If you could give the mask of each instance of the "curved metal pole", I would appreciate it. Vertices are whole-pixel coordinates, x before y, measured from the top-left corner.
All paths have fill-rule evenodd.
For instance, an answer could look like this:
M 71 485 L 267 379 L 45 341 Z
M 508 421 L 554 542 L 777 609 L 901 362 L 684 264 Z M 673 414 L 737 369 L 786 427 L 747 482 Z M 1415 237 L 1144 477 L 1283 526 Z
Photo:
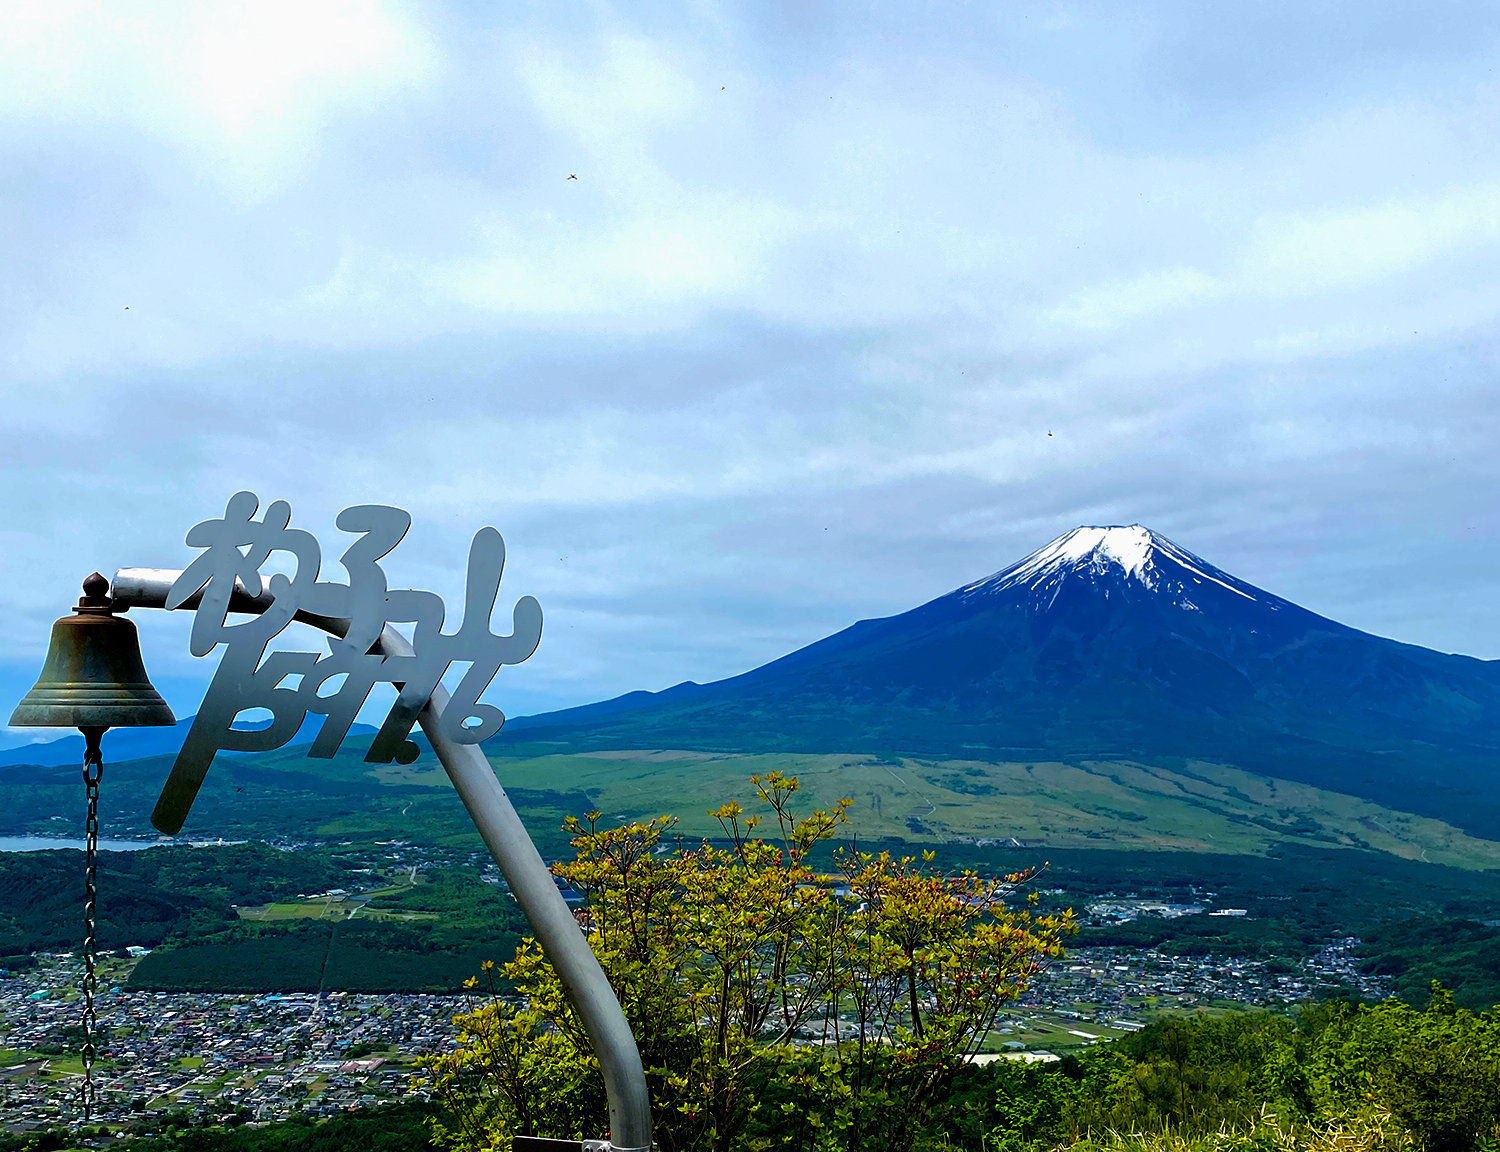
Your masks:
M 480 746 L 454 743 L 443 734 L 440 718 L 450 695 L 440 684 L 419 715 L 419 722 L 564 987 L 595 1048 L 603 1074 L 609 1104 L 611 1152 L 648 1152 L 652 1149 L 650 1103 L 639 1049 L 610 984 Z M 154 569 L 120 569 L 111 587 L 115 603 L 123 607 L 161 608 L 178 571 Z M 263 587 L 256 595 L 240 586 L 231 601 L 231 612 L 262 613 L 273 599 Z M 402 656 L 413 653 L 409 641 L 387 625 L 377 646 L 386 654 Z M 349 621 L 298 612 L 297 619 L 340 637 L 346 633 Z

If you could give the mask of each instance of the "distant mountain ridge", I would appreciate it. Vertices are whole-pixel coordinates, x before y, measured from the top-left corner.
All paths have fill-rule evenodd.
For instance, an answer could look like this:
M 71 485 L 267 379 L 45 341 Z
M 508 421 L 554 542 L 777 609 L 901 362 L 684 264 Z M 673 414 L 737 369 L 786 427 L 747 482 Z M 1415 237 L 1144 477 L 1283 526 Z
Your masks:
M 545 745 L 579 748 L 691 748 L 715 751 L 897 752 L 911 755 L 1010 760 L 1047 756 L 1205 759 L 1370 799 L 1397 809 L 1439 817 L 1478 835 L 1500 839 L 1500 663 L 1441 653 L 1359 632 L 1241 580 L 1141 525 L 1078 527 L 1010 566 L 900 615 L 862 622 L 752 671 L 704 686 L 691 683 L 514 721 L 487 746 L 497 754 Z
M 175 756 L 180 750 L 195 716 L 189 716 L 170 726 L 109 729 L 103 738 L 101 747 L 106 761 L 120 762 L 159 756 Z M 29 744 L 24 744 L 0 751 L 0 766 L 29 765 L 48 767 L 81 764 L 85 745 L 82 735 L 72 735 Z M 293 747 L 310 743 L 315 739 L 323 717 L 309 715 L 288 744 Z M 378 730 L 373 726 L 356 723 L 350 726 L 351 737 L 372 735 Z M 240 728 L 251 729 L 266 726 L 270 721 L 240 723 Z

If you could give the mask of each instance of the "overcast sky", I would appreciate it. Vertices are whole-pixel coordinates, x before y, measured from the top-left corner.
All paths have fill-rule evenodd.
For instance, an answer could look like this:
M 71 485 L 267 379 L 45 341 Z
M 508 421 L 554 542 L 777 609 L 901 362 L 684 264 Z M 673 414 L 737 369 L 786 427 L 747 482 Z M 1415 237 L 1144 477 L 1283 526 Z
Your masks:
M 1442 650 L 1500 658 L 1497 342 L 1500 308 L 1500 8 L 1493 4 L 711 4 L 89 4 L 9 4 L 0 41 L 0 336 L 5 404 L 0 563 L 0 685 L 11 702 L 35 680 L 49 627 L 91 569 L 187 563 L 184 533 L 241 488 L 285 500 L 336 556 L 338 509 L 367 501 L 408 507 L 416 527 L 387 565 L 393 581 L 459 597 L 468 538 L 489 523 L 510 545 L 502 605 L 533 593 L 548 621 L 537 656 L 500 676 L 491 697 L 513 715 L 741 672 L 864 617 L 897 613 L 1005 565 L 1079 523 L 1143 523 L 1235 574 L 1351 626 Z M 213 662 L 188 656 L 185 620 L 140 613 L 150 670 L 181 715 L 194 711 Z

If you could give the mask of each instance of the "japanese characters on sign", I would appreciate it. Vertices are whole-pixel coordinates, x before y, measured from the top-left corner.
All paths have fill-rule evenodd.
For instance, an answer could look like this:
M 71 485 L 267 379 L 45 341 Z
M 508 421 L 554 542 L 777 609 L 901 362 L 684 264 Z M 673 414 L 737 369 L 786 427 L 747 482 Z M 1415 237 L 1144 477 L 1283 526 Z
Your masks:
M 285 500 L 271 503 L 257 522 L 258 497 L 241 491 L 229 500 L 223 517 L 198 523 L 187 535 L 187 543 L 203 550 L 173 584 L 165 607 L 178 609 L 201 594 L 191 631 L 191 651 L 203 657 L 222 644 L 225 651 L 173 770 L 173 776 L 202 780 L 217 751 L 265 751 L 285 745 L 312 713 L 325 718 L 308 754 L 326 759 L 335 755 L 375 684 L 392 683 L 399 693 L 364 758 L 368 763 L 411 762 L 419 752 L 409 735 L 422 710 L 452 663 L 469 664 L 439 720 L 443 734 L 458 743 L 477 743 L 495 734 L 505 721 L 502 711 L 479 700 L 503 665 L 524 662 L 538 647 L 542 625 L 541 605 L 529 595 L 516 602 L 510 635 L 494 635 L 489 628 L 506 557 L 503 539 L 488 526 L 476 533 L 469 552 L 463 618 L 454 632 L 444 632 L 446 612 L 442 598 L 429 591 L 390 588 L 379 562 L 401 542 L 412 522 L 405 510 L 379 505 L 350 506 L 337 516 L 336 527 L 357 537 L 340 555 L 348 583 L 320 580 L 321 549 L 312 534 L 289 526 L 291 511 Z M 299 614 L 348 622 L 342 638 L 330 637 L 326 653 L 266 649 Z M 237 580 L 253 596 L 264 587 L 273 600 L 264 612 L 231 624 L 228 617 Z M 252 731 L 233 726 L 236 717 L 253 708 L 270 712 L 270 725 Z M 277 572 L 264 581 L 260 569 L 277 552 L 294 561 L 291 576 Z M 389 624 L 412 624 L 410 643 L 379 644 Z

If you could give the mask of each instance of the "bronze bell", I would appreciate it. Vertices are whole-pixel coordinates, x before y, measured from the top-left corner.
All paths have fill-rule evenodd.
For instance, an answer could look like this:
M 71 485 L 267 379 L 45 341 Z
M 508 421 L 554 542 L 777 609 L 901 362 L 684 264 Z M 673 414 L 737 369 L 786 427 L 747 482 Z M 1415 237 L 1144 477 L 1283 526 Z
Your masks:
M 73 613 L 54 622 L 49 648 L 39 680 L 14 711 L 9 724 L 16 727 L 67 727 L 103 729 L 113 727 L 174 725 L 174 713 L 148 680 L 141 656 L 137 631 L 132 622 L 114 614 L 108 580 L 96 571 L 83 582 L 84 595 Z

